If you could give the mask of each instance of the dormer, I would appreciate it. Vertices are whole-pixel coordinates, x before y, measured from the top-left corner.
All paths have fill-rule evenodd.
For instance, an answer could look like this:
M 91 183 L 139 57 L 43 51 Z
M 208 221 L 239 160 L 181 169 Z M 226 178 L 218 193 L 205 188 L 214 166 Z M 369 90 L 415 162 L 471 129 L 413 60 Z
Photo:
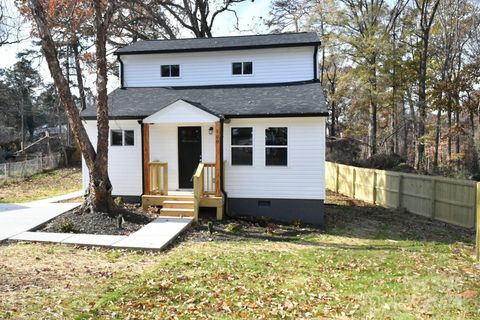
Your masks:
M 246 36 L 145 41 L 140 41 L 119 49 L 115 53 L 119 59 L 121 74 L 121 87 L 179 87 L 217 85 L 267 84 L 317 80 L 317 53 L 320 42 L 316 33 L 304 32 Z

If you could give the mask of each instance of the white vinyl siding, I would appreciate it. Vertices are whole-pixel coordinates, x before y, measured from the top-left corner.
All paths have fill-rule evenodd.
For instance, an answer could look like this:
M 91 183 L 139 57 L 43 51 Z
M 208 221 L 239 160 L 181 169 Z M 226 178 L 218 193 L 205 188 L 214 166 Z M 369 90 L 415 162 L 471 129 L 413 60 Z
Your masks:
M 308 199 L 325 199 L 324 169 L 325 163 L 325 118 L 320 117 L 302 118 L 238 119 L 232 119 L 230 123 L 225 124 L 224 136 L 224 160 L 226 160 L 225 173 L 225 189 L 229 197 L 234 198 Z M 269 127 L 288 127 L 288 166 L 265 166 L 265 130 Z M 253 127 L 253 166 L 231 166 L 231 158 L 230 133 L 232 127 L 241 127 L 244 126 Z
M 121 58 L 124 64 L 124 87 L 133 87 L 186 86 L 262 83 L 277 83 L 309 80 L 313 79 L 313 60 L 314 46 L 302 47 L 259 49 L 229 51 L 151 54 L 122 55 Z M 252 75 L 244 76 L 232 75 L 232 62 L 252 61 L 254 71 Z M 181 78 L 162 78 L 159 73 L 160 65 L 179 64 L 181 68 Z
M 150 160 L 153 161 L 168 162 L 168 170 L 169 176 L 168 178 L 169 190 L 177 190 L 179 187 L 179 180 L 178 176 L 179 172 L 178 167 L 178 126 L 202 126 L 202 161 L 206 163 L 215 163 L 215 133 L 210 135 L 208 132 L 210 127 L 214 127 L 214 123 L 202 124 L 197 124 L 189 123 L 185 125 L 179 124 L 168 124 L 150 125 Z
M 109 158 L 108 165 L 109 175 L 113 188 L 112 195 L 135 196 L 140 196 L 142 193 L 142 160 L 141 127 L 137 120 L 111 120 L 109 124 L 111 130 L 134 130 L 134 146 L 111 146 L 109 140 Z M 96 147 L 97 141 L 97 132 L 96 121 L 86 121 L 85 127 L 89 137 L 94 147 Z M 82 160 L 83 178 L 84 189 L 88 187 L 89 180 L 87 167 Z

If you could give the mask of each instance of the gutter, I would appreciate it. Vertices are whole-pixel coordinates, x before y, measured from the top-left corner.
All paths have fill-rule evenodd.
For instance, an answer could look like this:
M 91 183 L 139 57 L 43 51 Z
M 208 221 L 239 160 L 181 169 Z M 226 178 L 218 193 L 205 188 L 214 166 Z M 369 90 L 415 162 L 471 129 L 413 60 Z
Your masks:
M 313 76 L 314 81 L 317 81 L 318 79 L 318 69 L 317 71 L 318 65 L 318 46 L 316 46 L 314 47 L 313 62 Z
M 121 56 L 119 53 L 117 56 L 117 60 L 119 61 L 120 65 L 120 89 L 124 89 L 124 64 L 122 60 L 121 61 Z
M 225 179 L 224 174 L 224 120 L 222 117 L 220 120 L 220 143 L 221 147 L 220 152 L 220 179 L 221 191 L 224 197 L 224 201 L 223 208 L 224 214 L 227 215 L 228 214 L 227 209 L 228 195 L 224 188 L 224 183 Z
M 144 135 L 143 133 L 144 129 L 144 125 L 143 120 L 138 120 L 138 122 L 141 126 L 141 155 L 142 171 L 142 175 L 141 173 L 142 179 L 142 195 L 146 194 L 145 193 L 145 178 L 144 171 L 145 173 L 144 162 Z

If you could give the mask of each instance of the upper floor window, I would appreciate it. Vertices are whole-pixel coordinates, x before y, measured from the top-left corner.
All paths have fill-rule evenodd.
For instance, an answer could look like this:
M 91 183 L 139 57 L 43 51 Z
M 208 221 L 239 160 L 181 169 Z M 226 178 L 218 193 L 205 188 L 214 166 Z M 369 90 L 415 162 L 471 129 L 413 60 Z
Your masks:
M 266 166 L 287 166 L 288 158 L 288 129 L 285 127 L 270 127 L 265 129 L 265 143 L 266 147 L 265 151 L 266 159 Z
M 179 77 L 180 75 L 180 66 L 177 64 L 173 65 L 161 65 L 161 77 Z
M 111 130 L 111 145 L 114 146 L 133 146 L 134 144 L 134 131 L 132 130 Z
M 244 127 L 240 128 L 231 128 L 231 139 L 232 165 L 252 165 L 253 161 L 253 128 L 249 127 Z
M 235 75 L 249 75 L 253 74 L 253 62 L 233 62 L 232 65 L 232 74 Z

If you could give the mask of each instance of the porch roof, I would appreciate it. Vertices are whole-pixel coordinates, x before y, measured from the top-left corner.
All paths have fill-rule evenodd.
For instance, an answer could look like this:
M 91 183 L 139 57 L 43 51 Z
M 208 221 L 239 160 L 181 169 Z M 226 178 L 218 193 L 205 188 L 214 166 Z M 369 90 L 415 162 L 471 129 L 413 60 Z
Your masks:
M 113 119 L 143 119 L 163 109 L 178 100 L 184 100 L 202 109 L 220 117 L 227 118 L 260 117 L 283 117 L 328 116 L 323 90 L 317 81 L 300 82 L 273 84 L 249 85 L 210 86 L 188 87 L 156 87 L 115 89 L 109 96 L 109 117 Z M 81 114 L 84 119 L 96 119 L 96 109 L 92 106 L 84 110 Z

